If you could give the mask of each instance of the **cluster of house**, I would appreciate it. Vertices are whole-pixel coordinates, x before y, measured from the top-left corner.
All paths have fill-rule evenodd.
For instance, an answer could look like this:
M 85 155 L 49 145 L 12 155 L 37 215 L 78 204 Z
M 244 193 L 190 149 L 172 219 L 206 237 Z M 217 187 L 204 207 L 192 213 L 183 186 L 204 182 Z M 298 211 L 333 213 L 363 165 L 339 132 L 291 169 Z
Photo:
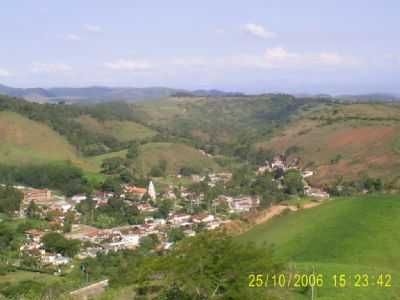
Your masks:
M 283 177 L 284 172 L 291 169 L 300 171 L 301 176 L 303 177 L 304 189 L 304 195 L 317 199 L 327 199 L 330 195 L 325 191 L 319 188 L 315 187 L 311 187 L 306 180 L 306 178 L 313 176 L 314 172 L 310 170 L 302 170 L 300 166 L 300 160 L 297 156 L 290 159 L 286 159 L 284 155 L 276 155 L 271 162 L 265 160 L 265 164 L 261 166 L 257 169 L 257 175 L 262 175 L 266 173 L 266 172 L 270 172 L 280 170 Z
M 71 262 L 71 258 L 64 256 L 59 253 L 50 253 L 46 251 L 43 247 L 42 238 L 46 232 L 41 230 L 34 229 L 30 229 L 25 231 L 26 238 L 24 244 L 20 248 L 20 252 L 30 256 L 39 257 L 39 262 L 43 265 L 49 265 L 58 266 L 67 264 Z
M 227 216 L 218 217 L 216 213 L 217 207 L 224 206 L 227 213 L 241 213 L 253 211 L 260 206 L 260 196 L 250 196 L 244 195 L 235 197 L 220 195 L 212 201 L 210 209 L 215 208 L 214 215 L 207 212 L 195 213 L 171 213 L 165 218 L 150 217 L 151 213 L 157 212 L 158 208 L 152 205 L 159 195 L 164 199 L 177 200 L 176 187 L 172 186 L 161 194 L 157 194 L 153 182 L 150 182 L 148 187 L 144 188 L 132 185 L 122 185 L 123 192 L 121 196 L 125 202 L 136 206 L 140 212 L 147 216 L 144 223 L 139 225 L 132 225 L 109 229 L 101 229 L 81 224 L 73 224 L 71 232 L 64 236 L 69 239 L 76 239 L 82 241 L 84 245 L 91 245 L 83 248 L 77 258 L 93 257 L 102 252 L 117 251 L 123 249 L 134 249 L 138 247 L 142 238 L 151 235 L 156 235 L 160 243 L 161 249 L 168 249 L 173 245 L 168 240 L 167 232 L 173 228 L 181 228 L 185 236 L 194 236 L 198 230 L 213 230 L 227 222 Z M 48 189 L 35 189 L 23 187 L 16 187 L 24 192 L 23 207 L 27 207 L 31 201 L 45 208 L 56 212 L 54 222 L 58 222 L 62 226 L 67 212 L 72 210 L 79 218 L 79 213 L 75 210 L 75 206 L 86 199 L 87 195 L 81 194 L 68 198 L 55 195 Z M 284 171 L 291 169 L 299 170 L 304 180 L 305 186 L 304 191 L 306 195 L 319 199 L 328 198 L 329 194 L 320 189 L 309 186 L 305 179 L 313 175 L 313 171 L 301 170 L 297 157 L 287 162 L 284 156 L 276 156 L 271 162 L 267 162 L 256 171 L 259 175 L 280 169 Z M 41 242 L 44 231 L 32 230 L 26 232 L 26 241 L 20 251 L 39 256 L 41 263 L 55 265 L 68 264 L 71 259 L 58 254 L 46 253 Z M 225 184 L 232 178 L 232 173 L 212 173 L 205 176 L 192 175 L 192 182 L 199 182 L 206 181 L 208 185 L 212 187 L 220 183 Z M 204 198 L 203 194 L 198 195 L 181 186 L 179 190 L 180 205 L 175 203 L 174 211 L 179 211 L 179 206 L 186 201 L 193 204 L 200 204 Z M 93 194 L 92 198 L 96 206 L 106 205 L 111 197 L 116 196 L 111 192 L 99 192 Z
M 206 230 L 212 230 L 217 228 L 227 221 L 223 221 L 214 215 L 206 213 L 201 213 L 193 215 L 181 213 L 170 213 L 167 219 L 149 217 L 145 218 L 144 224 L 123 226 L 109 229 L 100 229 L 86 225 L 80 224 L 74 224 L 70 233 L 65 234 L 66 239 L 74 239 L 82 241 L 82 245 L 89 245 L 81 249 L 76 258 L 83 259 L 87 257 L 94 257 L 99 253 L 106 253 L 126 249 L 130 250 L 135 249 L 140 245 L 141 238 L 151 235 L 155 235 L 160 243 L 158 250 L 167 250 L 174 244 L 168 241 L 168 231 L 174 228 L 181 228 L 183 232 L 186 236 L 194 236 L 199 225 Z M 43 247 L 42 238 L 46 232 L 41 230 L 32 229 L 25 231 L 26 237 L 24 244 L 20 247 L 20 251 L 29 255 L 38 257 L 41 264 L 46 265 L 60 266 L 71 262 L 71 258 L 62 255 L 58 253 L 49 253 L 45 251 Z
M 209 186 L 212 187 L 213 187 L 218 183 L 226 183 L 231 180 L 232 176 L 232 173 L 228 172 L 221 172 L 219 173 L 211 173 L 206 176 L 192 175 L 191 178 L 193 182 L 198 182 L 207 181 Z
M 280 169 L 281 170 L 286 171 L 290 169 L 292 169 L 299 170 L 300 160 L 299 158 L 295 157 L 291 159 L 286 159 L 284 155 L 277 155 L 270 161 L 265 161 L 264 165 L 260 166 L 257 171 L 257 175 L 262 175 L 266 173 L 266 172 L 270 172 L 275 171 Z
M 215 206 L 222 205 L 227 205 L 228 208 L 230 213 L 238 213 L 249 212 L 259 207 L 260 203 L 260 197 L 258 196 L 245 196 L 233 197 L 222 195 L 221 194 L 218 198 L 213 201 L 213 205 Z

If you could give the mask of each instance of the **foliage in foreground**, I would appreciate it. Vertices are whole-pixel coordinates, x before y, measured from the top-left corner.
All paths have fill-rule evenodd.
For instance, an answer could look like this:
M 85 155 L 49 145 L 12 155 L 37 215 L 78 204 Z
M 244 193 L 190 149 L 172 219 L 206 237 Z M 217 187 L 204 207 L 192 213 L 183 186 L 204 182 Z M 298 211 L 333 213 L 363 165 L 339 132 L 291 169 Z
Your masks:
M 240 245 L 224 232 L 217 231 L 215 232 L 204 232 L 193 238 L 189 238 L 182 241 L 168 254 L 155 260 L 150 268 L 150 278 L 156 276 L 162 279 L 164 288 L 163 296 L 159 299 L 256 299 L 262 296 L 265 300 L 269 290 L 256 290 L 248 288 L 248 274 L 259 273 L 265 274 L 277 272 L 281 266 L 273 262 L 272 247 L 256 247 L 252 244 Z

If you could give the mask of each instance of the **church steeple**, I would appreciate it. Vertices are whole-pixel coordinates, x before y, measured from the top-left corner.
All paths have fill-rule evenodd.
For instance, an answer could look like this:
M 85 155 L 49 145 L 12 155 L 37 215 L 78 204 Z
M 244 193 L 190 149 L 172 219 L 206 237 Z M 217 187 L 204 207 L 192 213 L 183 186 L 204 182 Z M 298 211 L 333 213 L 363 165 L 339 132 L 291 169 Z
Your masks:
M 148 188 L 148 192 L 147 190 L 149 197 L 153 200 L 157 199 L 156 198 L 156 193 L 154 185 L 152 181 L 150 181 Z

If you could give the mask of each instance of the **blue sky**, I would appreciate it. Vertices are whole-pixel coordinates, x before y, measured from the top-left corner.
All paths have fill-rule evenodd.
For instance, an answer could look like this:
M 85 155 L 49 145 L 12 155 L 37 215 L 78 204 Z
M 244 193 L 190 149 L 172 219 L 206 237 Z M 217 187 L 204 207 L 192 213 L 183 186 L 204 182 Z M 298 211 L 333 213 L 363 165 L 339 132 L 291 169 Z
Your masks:
M 387 0 L 365 1 L 353 0 L 251 1 L 213 0 L 192 1 L 78 0 L 59 1 L 49 0 L 5 0 L 0 11 L 1 44 L 0 51 L 0 83 L 18 87 L 86 86 L 91 85 L 124 86 L 166 86 L 192 89 L 203 88 L 215 88 L 249 92 L 336 93 L 391 92 L 400 93 L 400 28 L 398 21 L 400 2 Z

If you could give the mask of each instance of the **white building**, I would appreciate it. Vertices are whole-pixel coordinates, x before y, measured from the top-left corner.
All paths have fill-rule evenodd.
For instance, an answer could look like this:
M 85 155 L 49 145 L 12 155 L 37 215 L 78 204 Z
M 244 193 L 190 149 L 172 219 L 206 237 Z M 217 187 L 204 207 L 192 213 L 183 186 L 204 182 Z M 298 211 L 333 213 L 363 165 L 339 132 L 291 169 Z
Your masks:
M 69 257 L 62 256 L 61 254 L 54 254 L 56 255 L 51 254 L 47 254 L 41 257 L 41 262 L 46 265 L 47 264 L 56 265 L 56 266 L 68 264 L 71 260 Z
M 152 181 L 150 181 L 148 188 L 148 192 L 147 190 L 149 197 L 153 200 L 157 199 L 156 198 L 156 193 L 154 185 Z
M 74 196 L 70 199 L 74 202 L 79 203 L 82 201 L 86 200 L 87 197 L 85 196 L 87 195 L 79 194 Z
M 313 176 L 314 172 L 313 174 L 313 171 L 305 170 L 306 171 L 302 171 L 301 174 L 303 178 L 305 178 Z

